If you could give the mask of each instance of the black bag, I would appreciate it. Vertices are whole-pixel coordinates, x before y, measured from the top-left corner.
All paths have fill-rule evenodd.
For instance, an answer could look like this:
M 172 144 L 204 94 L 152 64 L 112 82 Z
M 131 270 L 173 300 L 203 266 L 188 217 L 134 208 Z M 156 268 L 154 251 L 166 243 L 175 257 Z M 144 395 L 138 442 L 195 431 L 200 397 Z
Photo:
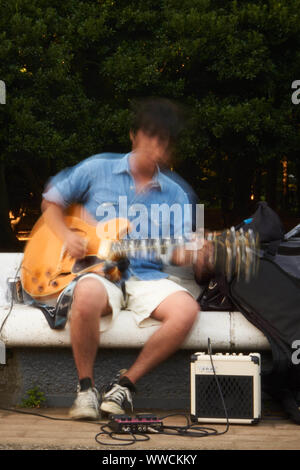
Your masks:
M 239 311 L 254 325 L 262 331 L 270 343 L 272 354 L 272 368 L 263 376 L 263 385 L 266 392 L 281 402 L 291 419 L 300 424 L 299 396 L 300 388 L 300 367 L 296 352 L 300 345 L 300 295 L 300 238 L 294 238 L 287 241 L 283 241 L 279 244 L 276 254 L 271 255 L 266 251 L 260 262 L 257 276 L 248 283 L 242 280 L 234 279 L 228 286 L 228 293 L 229 297 Z
M 204 287 L 201 293 L 198 298 L 198 302 L 200 306 L 202 311 L 227 311 L 227 312 L 236 310 L 235 306 L 231 300 L 228 294 L 226 285 L 224 277 L 213 277 Z
M 265 203 L 260 203 L 257 210 L 250 221 L 245 221 L 242 225 L 244 230 L 251 228 L 260 234 L 261 246 L 261 251 L 258 272 L 256 277 L 247 282 L 235 278 L 229 283 L 220 276 L 216 281 L 221 295 L 225 296 L 233 305 L 232 310 L 238 310 L 254 325 L 263 332 L 270 344 L 272 353 L 272 366 L 268 371 L 264 371 L 262 382 L 264 390 L 281 403 L 288 416 L 295 422 L 300 424 L 300 365 L 298 364 L 297 349 L 300 345 L 300 239 L 295 236 L 285 239 L 283 227 L 277 214 Z M 199 300 L 201 308 L 205 309 L 205 292 L 209 291 L 207 285 Z M 214 309 L 218 310 L 216 304 Z
M 258 203 L 257 209 L 253 216 L 245 220 L 235 227 L 235 231 L 241 228 L 246 232 L 250 229 L 259 234 L 260 243 L 270 254 L 275 253 L 278 246 L 284 237 L 284 228 L 280 219 L 276 213 L 270 208 L 266 202 L 262 201 Z M 234 304 L 228 295 L 227 283 L 222 273 L 216 275 L 210 274 L 210 276 L 206 275 L 204 279 L 195 277 L 196 281 L 203 289 L 197 300 L 200 306 L 203 311 L 233 311 L 236 309 Z

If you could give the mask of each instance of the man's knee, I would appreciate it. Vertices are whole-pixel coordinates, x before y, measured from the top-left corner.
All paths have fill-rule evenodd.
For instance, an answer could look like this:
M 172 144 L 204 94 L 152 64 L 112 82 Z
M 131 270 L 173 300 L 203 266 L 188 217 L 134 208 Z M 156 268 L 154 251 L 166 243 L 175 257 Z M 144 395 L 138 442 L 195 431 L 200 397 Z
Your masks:
M 106 290 L 103 284 L 95 279 L 87 278 L 88 279 L 83 279 L 78 282 L 74 290 L 73 300 L 72 307 L 72 316 L 79 316 L 83 318 L 88 318 L 92 315 L 99 315 L 106 313 L 108 309 L 108 298 Z
M 188 329 L 192 327 L 197 317 L 199 310 L 199 306 L 195 299 L 188 293 L 183 291 L 181 291 L 173 294 L 168 297 L 157 309 L 152 316 L 157 319 L 161 321 L 171 321 L 180 325 Z
M 187 294 L 186 295 L 185 299 L 181 303 L 177 311 L 177 315 L 178 321 L 179 321 L 188 328 L 191 328 L 196 320 L 198 315 L 199 309 L 198 303 L 196 301 L 191 295 Z

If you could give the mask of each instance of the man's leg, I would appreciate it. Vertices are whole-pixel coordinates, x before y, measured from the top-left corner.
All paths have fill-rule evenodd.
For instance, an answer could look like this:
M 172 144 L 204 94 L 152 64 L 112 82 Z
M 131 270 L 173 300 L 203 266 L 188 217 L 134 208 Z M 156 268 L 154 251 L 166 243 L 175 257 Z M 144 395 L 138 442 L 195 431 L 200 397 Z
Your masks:
M 108 300 L 108 295 L 104 285 L 96 279 L 92 278 L 87 278 L 79 281 L 75 288 L 73 299 L 70 323 L 70 328 L 72 349 L 79 380 L 89 377 L 94 385 L 93 369 L 94 371 L 94 363 L 99 344 L 100 319 L 101 315 L 107 314 L 111 311 Z
M 198 304 L 191 295 L 184 291 L 179 291 L 171 294 L 164 300 L 160 304 L 153 312 L 150 316 L 162 322 L 161 326 L 150 338 L 145 345 L 135 362 L 125 374 L 128 379 L 134 384 L 143 376 L 177 351 L 185 339 L 194 324 L 199 308 Z
M 138 380 L 175 352 L 181 345 L 194 324 L 199 308 L 197 303 L 189 293 L 183 290 L 174 291 L 165 297 L 153 311 L 151 316 L 161 322 L 161 326 L 151 337 L 147 342 L 133 365 L 126 371 L 120 371 L 121 375 L 116 377 L 112 383 L 108 385 L 107 390 L 102 396 L 101 411 L 108 413 L 123 414 L 128 404 L 133 410 L 131 393 L 135 391 L 135 385 Z M 153 285 L 148 284 L 148 288 L 144 291 L 140 289 L 135 290 L 134 297 L 137 303 L 132 302 L 131 307 L 142 308 L 147 299 L 147 290 L 153 302 L 153 295 L 155 295 L 155 289 Z M 167 285 L 160 286 L 163 290 L 168 289 Z
M 112 312 L 109 303 L 109 296 L 104 284 L 98 279 L 87 277 L 79 280 L 74 290 L 71 316 L 70 321 L 71 341 L 75 363 L 78 372 L 79 384 L 77 391 L 77 396 L 70 410 L 69 414 L 72 419 L 99 419 L 99 404 L 100 396 L 98 391 L 94 385 L 94 364 L 99 344 L 100 321 L 100 317 Z

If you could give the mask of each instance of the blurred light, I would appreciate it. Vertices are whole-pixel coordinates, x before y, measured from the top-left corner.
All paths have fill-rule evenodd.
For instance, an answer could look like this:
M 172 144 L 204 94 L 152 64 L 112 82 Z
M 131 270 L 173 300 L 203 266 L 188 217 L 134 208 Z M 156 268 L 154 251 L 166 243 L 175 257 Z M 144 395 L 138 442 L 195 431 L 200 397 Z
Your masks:
M 287 192 L 287 188 L 288 170 L 288 163 L 286 158 L 285 157 L 282 161 L 282 174 L 283 192 L 285 196 Z
M 9 213 L 9 215 L 10 223 L 12 227 L 15 225 L 16 225 L 20 222 L 21 218 L 21 216 L 17 217 L 16 218 L 11 210 Z
M 30 232 L 28 232 L 24 231 L 24 232 L 21 231 L 17 233 L 17 237 L 19 241 L 28 241 L 30 238 Z

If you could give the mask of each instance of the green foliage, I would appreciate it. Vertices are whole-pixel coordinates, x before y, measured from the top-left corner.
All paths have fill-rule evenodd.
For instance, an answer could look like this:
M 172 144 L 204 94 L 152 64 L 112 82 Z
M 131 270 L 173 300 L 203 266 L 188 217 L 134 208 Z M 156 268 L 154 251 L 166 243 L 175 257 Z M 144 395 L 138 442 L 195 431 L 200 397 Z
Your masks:
M 0 78 L 7 83 L 7 105 L 0 108 L 0 158 L 5 162 L 10 204 L 14 207 L 38 204 L 44 183 L 51 174 L 92 154 L 104 151 L 129 151 L 128 126 L 130 119 L 130 104 L 134 98 L 152 95 L 165 96 L 182 102 L 188 110 L 189 126 L 177 150 L 175 167 L 193 184 L 202 202 L 217 205 L 227 197 L 231 208 L 244 199 L 232 189 L 237 185 L 249 196 L 249 185 L 242 183 L 244 177 L 253 182 L 257 168 L 266 169 L 271 161 L 285 156 L 297 166 L 297 152 L 300 144 L 299 123 L 299 108 L 291 103 L 291 83 L 299 78 L 300 60 L 300 0 L 242 0 L 64 0 L 25 0 L 18 2 L 0 1 Z M 237 162 L 241 171 L 236 172 Z
M 42 405 L 46 400 L 46 399 L 43 392 L 41 392 L 38 386 L 36 386 L 31 389 L 27 391 L 26 396 L 27 394 L 27 398 L 22 399 L 20 406 L 24 408 L 40 408 Z

